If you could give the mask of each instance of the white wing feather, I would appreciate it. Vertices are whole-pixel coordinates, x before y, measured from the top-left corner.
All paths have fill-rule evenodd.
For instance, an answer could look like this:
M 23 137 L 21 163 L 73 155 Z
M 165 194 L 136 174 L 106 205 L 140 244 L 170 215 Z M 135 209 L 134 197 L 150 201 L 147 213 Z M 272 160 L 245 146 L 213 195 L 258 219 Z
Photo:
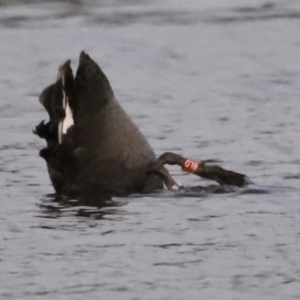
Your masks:
M 58 139 L 59 145 L 62 141 L 63 135 L 67 133 L 67 131 L 74 123 L 73 114 L 69 105 L 69 101 L 67 96 L 66 95 L 64 89 L 63 91 L 63 108 L 65 112 L 65 118 L 61 121 L 59 122 L 58 127 Z M 65 86 L 65 78 L 63 74 L 62 75 L 62 81 L 63 89 Z

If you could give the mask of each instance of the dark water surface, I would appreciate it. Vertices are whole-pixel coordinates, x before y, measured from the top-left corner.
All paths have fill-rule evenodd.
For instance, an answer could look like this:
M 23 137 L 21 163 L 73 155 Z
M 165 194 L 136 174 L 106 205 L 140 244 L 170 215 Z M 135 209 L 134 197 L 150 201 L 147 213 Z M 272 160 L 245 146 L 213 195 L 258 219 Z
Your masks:
M 67 1 L 63 3 L 31 1 L 2 1 L 0 5 L 0 91 L 0 179 L 1 189 L 0 232 L 0 299 L 196 299 L 273 299 L 300 299 L 300 138 L 300 4 L 298 0 L 212 1 L 207 0 L 173 1 Z M 44 162 L 37 154 L 45 143 L 31 133 L 31 129 L 48 116 L 38 102 L 38 95 L 44 87 L 54 80 L 59 64 L 70 58 L 75 70 L 79 53 L 83 48 L 99 63 L 110 80 L 119 101 L 141 129 L 158 155 L 166 151 L 172 151 L 197 159 L 220 159 L 223 167 L 248 174 L 254 184 L 230 194 L 191 194 L 165 192 L 144 197 L 134 196 L 129 199 L 115 199 L 111 206 L 100 209 L 93 207 L 75 207 L 55 203 L 49 194 L 53 192 Z M 209 184 L 192 175 L 185 175 L 176 168 L 170 168 L 176 179 L 186 185 Z

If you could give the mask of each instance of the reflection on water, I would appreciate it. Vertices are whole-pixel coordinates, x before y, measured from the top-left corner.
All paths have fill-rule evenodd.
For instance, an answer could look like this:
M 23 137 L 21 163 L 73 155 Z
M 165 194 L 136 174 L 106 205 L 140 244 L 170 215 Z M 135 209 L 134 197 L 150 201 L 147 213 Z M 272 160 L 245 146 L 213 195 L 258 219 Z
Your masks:
M 7 299 L 91 299 L 140 299 L 279 299 L 299 299 L 299 178 L 300 78 L 299 51 L 300 39 L 298 34 L 300 1 L 262 0 L 116 1 L 0 1 L 0 66 L 0 155 L 1 208 L 0 213 L 0 299 Z M 89 203 L 43 196 L 53 192 L 43 160 L 38 157 L 38 151 L 45 145 L 30 132 L 38 122 L 48 118 L 37 100 L 42 88 L 51 80 L 59 64 L 69 58 L 75 61 L 83 48 L 92 54 L 109 77 L 117 98 L 145 135 L 158 155 L 171 151 L 201 160 L 209 158 L 219 160 L 222 167 L 239 171 L 248 175 L 254 183 L 248 187 L 220 194 L 203 192 L 189 187 L 208 186 L 212 183 L 191 175 L 186 175 L 170 166 L 171 175 L 188 188 L 180 192 L 164 191 L 148 195 L 134 195 L 125 199 L 104 200 L 102 207 Z
M 88 206 L 83 206 L 82 202 L 78 200 L 62 199 L 63 198 L 57 199 L 54 195 L 50 195 L 46 198 L 41 200 L 38 206 L 41 210 L 42 214 L 39 215 L 39 217 L 46 218 L 59 218 L 63 216 L 86 217 L 96 219 L 104 219 L 108 215 L 112 215 L 121 213 L 119 208 L 125 205 L 127 201 L 109 200 L 103 200 L 99 206 L 99 199 L 95 199 L 93 204 L 91 201 L 91 198 L 84 202 Z
M 112 199 L 103 199 L 99 201 L 99 196 L 95 198 L 88 197 L 77 200 L 78 199 L 70 199 L 56 196 L 55 194 L 49 194 L 37 204 L 42 213 L 38 217 L 45 218 L 59 218 L 63 216 L 72 216 L 85 217 L 95 219 L 103 219 L 107 217 L 107 215 L 120 215 L 122 211 L 120 208 L 128 204 L 133 199 L 141 199 L 150 197 L 154 199 L 171 199 L 194 198 L 198 200 L 202 199 L 206 199 L 212 196 L 212 194 L 223 194 L 230 193 L 232 198 L 241 195 L 256 195 L 271 194 L 273 188 L 251 186 L 243 188 L 238 188 L 230 186 L 222 186 L 214 184 L 214 185 L 185 187 L 179 190 L 170 190 L 158 191 L 154 193 L 145 195 L 135 194 L 123 199 L 118 198 Z

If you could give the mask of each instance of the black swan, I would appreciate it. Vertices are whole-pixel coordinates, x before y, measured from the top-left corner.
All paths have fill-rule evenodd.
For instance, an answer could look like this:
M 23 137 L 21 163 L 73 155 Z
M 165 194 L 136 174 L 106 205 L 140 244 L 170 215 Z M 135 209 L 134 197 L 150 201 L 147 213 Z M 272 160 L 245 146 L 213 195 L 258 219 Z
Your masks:
M 90 57 L 86 52 L 80 52 L 79 65 L 75 78 L 72 71 L 69 60 L 59 68 L 59 74 L 55 83 L 44 89 L 40 96 L 40 102 L 45 108 L 49 115 L 49 122 L 42 121 L 35 129 L 34 133 L 46 140 L 48 146 L 40 151 L 40 156 L 46 160 L 50 179 L 57 194 L 72 197 L 77 197 L 83 194 L 87 195 L 92 194 L 106 196 L 121 196 L 136 193 L 147 193 L 163 188 L 163 181 L 160 175 L 147 172 L 147 168 L 150 163 L 156 160 L 155 154 L 145 138 L 116 100 L 113 91 L 107 78 L 100 68 Z M 163 172 L 169 175 L 167 170 L 163 168 Z

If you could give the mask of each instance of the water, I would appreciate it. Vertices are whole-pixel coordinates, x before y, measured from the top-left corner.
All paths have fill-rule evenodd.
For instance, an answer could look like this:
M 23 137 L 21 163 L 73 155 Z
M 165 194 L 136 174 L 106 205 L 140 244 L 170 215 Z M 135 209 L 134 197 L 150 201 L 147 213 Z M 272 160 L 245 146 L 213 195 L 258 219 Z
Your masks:
M 2 192 L 0 218 L 0 299 L 7 299 L 222 299 L 300 299 L 299 189 L 300 67 L 300 4 L 297 0 L 247 1 L 170 1 L 68 1 L 64 3 L 31 1 L 2 1 L 0 8 L 0 91 L 0 183 Z M 107 207 L 74 207 L 53 202 L 52 189 L 43 160 L 37 156 L 44 143 L 30 132 L 33 127 L 47 117 L 37 98 L 42 89 L 54 79 L 59 64 L 70 58 L 75 70 L 79 53 L 83 48 L 97 61 L 109 78 L 117 98 L 145 135 L 158 155 L 170 150 L 197 159 L 220 159 L 223 167 L 248 174 L 254 185 L 230 194 L 175 194 L 167 191 L 143 197 L 135 195 L 130 198 L 116 199 Z M 177 180 L 188 186 L 208 183 L 192 175 L 184 175 L 178 168 L 172 167 L 171 172 Z

